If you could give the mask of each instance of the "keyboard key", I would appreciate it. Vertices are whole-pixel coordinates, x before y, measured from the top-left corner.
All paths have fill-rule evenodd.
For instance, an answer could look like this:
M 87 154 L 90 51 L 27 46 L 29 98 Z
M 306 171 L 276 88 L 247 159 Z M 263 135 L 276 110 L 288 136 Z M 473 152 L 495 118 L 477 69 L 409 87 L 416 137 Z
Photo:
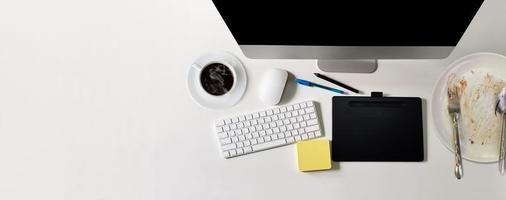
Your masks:
M 250 140 L 250 142 L 253 146 L 254 145 L 258 143 L 257 140 L 258 139 L 254 139 Z
M 263 129 L 269 129 L 270 128 L 269 124 L 264 124 L 262 125 Z
M 277 128 L 272 129 L 273 131 L 273 133 L 279 133 L 280 131 L 280 129 L 276 127 Z
M 274 134 L 271 136 L 272 140 L 277 140 L 278 139 L 278 135 Z
M 268 142 L 272 140 L 270 136 L 265 136 L 264 139 L 267 143 Z
M 308 139 L 308 135 L 306 134 L 302 134 L 301 136 L 302 140 L 307 140 Z
M 285 117 L 288 118 L 292 117 L 292 116 L 291 112 L 287 112 L 286 114 L 285 112 Z
M 282 126 L 283 124 L 284 123 L 280 120 L 278 121 L 276 121 L 276 125 L 278 126 Z
M 263 137 L 261 137 L 257 139 L 257 142 L 260 143 L 264 143 L 265 141 Z
M 316 118 L 316 114 L 315 113 L 311 113 L 310 116 L 313 120 L 314 119 Z
M 272 110 L 268 110 L 267 113 L 267 115 L 271 116 L 272 114 L 273 116 L 273 111 Z
M 232 157 L 237 155 L 236 151 L 234 150 L 230 150 L 232 151 L 229 151 L 230 156 Z
M 315 136 L 313 132 L 312 132 L 308 134 L 308 138 L 313 139 L 311 138 L 315 138 Z
M 300 110 L 298 110 L 299 115 L 303 115 L 307 113 L 302 109 Z
M 285 137 L 284 133 L 279 133 L 278 136 L 278 138 L 284 138 Z
M 241 141 L 236 143 L 237 148 L 240 148 L 244 146 L 242 142 Z
M 269 122 L 270 127 L 272 128 L 277 127 L 277 124 L 275 122 L 271 122 L 270 124 Z
M 296 120 L 298 121 L 296 122 L 300 122 L 304 121 L 303 117 L 301 116 L 297 116 Z
M 246 117 L 244 116 L 240 116 L 239 119 L 239 121 L 245 121 L 246 119 Z
M 315 111 L 316 110 L 312 107 L 308 107 L 310 108 L 306 108 L 305 111 L 307 113 L 314 113 Z
M 233 118 L 232 117 L 232 122 L 235 123 L 239 122 L 239 118 L 237 117 Z
M 294 129 L 299 129 L 300 128 L 300 124 L 298 123 L 294 123 L 296 124 L 293 124 Z
M 300 109 L 300 105 L 299 104 L 295 104 L 294 106 L 293 104 L 294 109 Z
M 279 114 L 280 113 L 280 109 L 279 108 L 275 108 L 274 110 L 273 108 L 273 113 L 275 114 Z
M 246 147 L 244 148 L 243 149 L 244 153 L 248 153 L 252 152 L 252 148 L 250 147 Z
M 312 120 L 307 121 L 307 125 L 309 126 L 313 125 L 318 124 L 318 121 L 316 119 L 312 119 Z
M 254 117 L 255 119 L 260 117 L 259 113 L 254 113 L 253 115 L 253 119 Z
M 319 130 L 319 126 L 318 125 L 315 125 L 307 127 L 305 129 L 306 132 L 311 132 Z
M 239 138 L 239 141 L 244 141 L 246 139 L 244 135 L 241 135 L 237 138 Z
M 222 145 L 227 144 L 228 144 L 232 143 L 231 138 L 227 138 L 220 140 L 220 142 Z
M 308 124 L 304 121 L 303 120 L 300 124 L 300 127 L 306 127 L 307 125 Z
M 236 147 L 236 144 L 234 143 L 230 143 L 232 144 L 222 145 L 222 149 L 223 151 L 227 151 L 233 149 L 237 148 Z
M 228 151 L 224 151 L 226 152 L 223 152 L 224 157 L 228 158 L 229 156 L 230 158 L 230 153 Z
M 217 120 L 215 123 L 216 126 L 221 126 L 225 125 L 225 121 L 223 120 Z
M 220 139 L 227 138 L 228 136 L 228 134 L 226 133 L 219 133 L 218 136 Z
M 298 135 L 294 137 L 296 141 L 298 141 L 302 140 L 301 136 L 298 136 Z
M 259 133 L 260 132 L 255 132 L 252 134 L 254 138 L 258 138 L 260 136 Z
M 298 116 L 298 111 L 292 111 L 292 116 Z
M 237 124 L 231 124 L 230 127 L 231 130 L 233 130 L 237 129 Z
M 219 133 L 224 131 L 223 128 L 224 127 L 217 127 L 216 129 L 216 133 L 217 131 Z
M 307 107 L 306 103 L 302 103 L 300 104 L 301 108 L 306 108 Z
M 311 106 L 315 106 L 314 105 L 312 101 L 310 101 L 306 102 L 307 105 L 311 107 Z
M 246 139 L 248 139 L 248 140 L 253 138 L 252 134 L 246 134 Z
M 251 120 L 253 118 L 252 114 L 248 114 L 247 116 L 246 114 L 246 119 L 249 120 Z
M 239 141 L 238 137 L 231 137 L 233 143 L 235 143 Z
M 236 150 L 238 155 L 244 154 L 244 152 L 242 148 L 240 148 Z
M 226 119 L 225 122 L 227 124 L 231 124 L 232 122 L 232 120 L 230 119 Z
M 282 140 L 276 140 L 269 142 L 264 143 L 255 145 L 252 146 L 253 150 L 254 151 L 258 151 L 267 149 L 279 146 L 286 144 L 286 140 L 284 139 L 280 139 Z
M 260 136 L 265 136 L 266 135 L 266 131 L 260 131 L 259 135 L 260 133 Z
M 320 131 L 316 131 L 315 134 L 316 137 L 318 137 L 322 136 L 322 133 Z
M 286 107 L 282 107 L 280 108 L 281 112 L 285 113 L 283 112 L 287 112 L 287 108 Z
M 289 130 L 288 132 L 284 132 L 285 136 L 285 137 L 289 137 L 293 135 L 291 133 Z
M 295 142 L 295 138 L 293 137 L 287 137 L 286 139 L 287 143 L 294 143 Z

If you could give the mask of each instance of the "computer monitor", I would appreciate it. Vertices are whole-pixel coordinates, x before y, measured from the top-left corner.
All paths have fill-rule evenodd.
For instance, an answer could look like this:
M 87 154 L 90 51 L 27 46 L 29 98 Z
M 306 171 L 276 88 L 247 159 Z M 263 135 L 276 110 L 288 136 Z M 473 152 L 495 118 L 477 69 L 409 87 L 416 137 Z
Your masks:
M 444 58 L 450 55 L 462 36 L 484 0 L 336 0 L 332 1 L 321 0 L 298 1 L 294 0 L 212 0 L 245 55 L 250 58 L 267 59 L 317 59 L 319 67 L 325 71 L 354 72 L 373 72 L 376 68 L 376 59 L 429 59 Z

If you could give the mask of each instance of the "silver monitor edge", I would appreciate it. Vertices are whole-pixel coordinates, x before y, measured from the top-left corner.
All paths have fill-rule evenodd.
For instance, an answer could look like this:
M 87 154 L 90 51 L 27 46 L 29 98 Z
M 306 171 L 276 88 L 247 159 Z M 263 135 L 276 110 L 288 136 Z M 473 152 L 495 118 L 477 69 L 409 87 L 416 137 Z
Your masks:
M 455 47 L 453 46 L 296 46 L 274 45 L 239 45 L 246 57 L 254 59 L 315 59 L 324 60 L 344 59 L 348 60 L 353 59 L 440 59 L 448 57 Z

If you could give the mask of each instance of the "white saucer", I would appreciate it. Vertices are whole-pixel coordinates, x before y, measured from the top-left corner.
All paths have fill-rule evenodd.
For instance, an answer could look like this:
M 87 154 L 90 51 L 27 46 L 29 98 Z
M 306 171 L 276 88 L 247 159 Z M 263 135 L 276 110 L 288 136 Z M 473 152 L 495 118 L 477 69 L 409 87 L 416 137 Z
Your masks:
M 187 80 L 188 89 L 191 96 L 195 102 L 205 108 L 214 109 L 222 109 L 232 107 L 240 101 L 246 89 L 247 83 L 247 77 L 245 69 L 242 63 L 238 58 L 231 54 L 226 52 L 217 52 L 215 53 L 208 53 L 198 58 L 189 68 Z M 223 95 L 219 96 L 214 96 L 206 92 L 203 88 L 200 82 L 200 70 L 198 66 L 205 66 L 212 63 L 221 63 L 227 65 L 235 74 L 234 78 L 235 82 L 230 91 Z
M 448 100 L 447 93 L 448 89 L 447 80 L 452 76 L 465 79 L 466 88 L 461 99 L 461 124 L 462 128 L 460 129 L 462 157 L 468 160 L 476 162 L 494 162 L 498 160 L 498 156 L 500 127 L 500 120 L 494 115 L 495 103 L 490 101 L 494 95 L 488 95 L 488 98 L 478 95 L 472 98 L 468 98 L 481 89 L 483 74 L 489 74 L 499 80 L 506 80 L 506 57 L 495 53 L 477 53 L 465 56 L 453 62 L 447 69 L 437 83 L 433 93 L 432 102 L 432 110 L 433 120 L 438 131 L 438 136 L 443 145 L 453 152 L 452 128 L 448 111 Z M 472 130 L 465 127 L 478 127 L 478 131 L 483 128 L 487 128 L 490 130 L 482 132 L 486 134 L 475 134 L 476 129 Z M 476 126 L 468 126 L 470 121 Z M 482 101 L 482 99 L 487 99 L 491 98 L 487 101 Z M 470 105 L 467 110 L 465 104 Z M 480 118 L 475 116 L 488 116 Z M 494 88 L 494 91 L 501 89 Z

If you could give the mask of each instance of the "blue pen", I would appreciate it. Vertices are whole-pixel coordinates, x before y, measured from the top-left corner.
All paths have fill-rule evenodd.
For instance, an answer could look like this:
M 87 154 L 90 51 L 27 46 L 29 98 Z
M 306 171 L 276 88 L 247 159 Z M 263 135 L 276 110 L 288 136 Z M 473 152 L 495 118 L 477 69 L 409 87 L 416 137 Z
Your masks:
M 298 84 L 310 87 L 314 87 L 313 86 L 328 90 L 341 94 L 347 94 L 344 91 L 329 87 L 317 84 L 306 80 L 300 79 L 295 79 L 296 83 L 298 83 Z

